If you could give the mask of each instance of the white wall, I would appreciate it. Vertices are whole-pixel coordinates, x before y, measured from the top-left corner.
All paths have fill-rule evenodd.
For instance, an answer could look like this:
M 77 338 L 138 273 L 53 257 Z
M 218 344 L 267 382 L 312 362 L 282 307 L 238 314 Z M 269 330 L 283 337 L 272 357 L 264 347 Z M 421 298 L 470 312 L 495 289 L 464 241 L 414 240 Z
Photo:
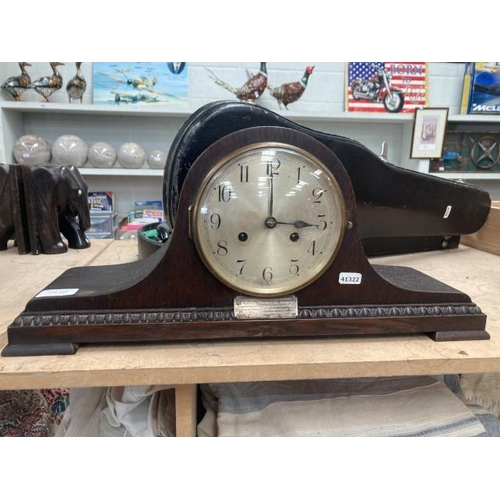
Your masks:
M 267 66 L 270 83 L 275 85 L 300 79 L 307 65 L 315 66 L 314 71 L 309 80 L 308 87 L 301 100 L 290 106 L 290 110 L 293 114 L 338 113 L 344 111 L 345 75 L 345 62 L 319 62 L 309 61 L 292 63 L 268 62 Z M 210 62 L 190 62 L 189 67 L 189 80 L 190 108 L 194 109 L 205 103 L 216 100 L 232 98 L 232 94 L 214 83 L 205 67 L 211 69 L 219 78 L 236 87 L 244 83 L 247 78 L 247 70 L 253 73 L 259 72 L 259 62 L 230 62 L 226 63 Z M 429 63 L 429 106 L 450 106 L 450 113 L 458 113 L 462 85 L 463 63 Z M 32 80 L 52 73 L 48 62 L 38 62 L 27 68 Z M 20 74 L 17 62 L 0 62 L 0 81 L 3 82 L 7 77 Z M 88 84 L 88 89 L 84 97 L 84 103 L 92 103 L 92 63 L 83 62 L 82 69 Z M 65 83 L 77 73 L 73 62 L 68 62 L 58 68 Z M 258 101 L 261 105 L 274 110 L 279 109 L 275 100 L 266 92 Z M 51 102 L 67 103 L 68 99 L 65 91 L 62 89 L 51 96 Z M 30 90 L 25 95 L 23 100 L 43 102 L 42 97 Z M 13 100 L 7 93 L 1 91 L 0 100 Z

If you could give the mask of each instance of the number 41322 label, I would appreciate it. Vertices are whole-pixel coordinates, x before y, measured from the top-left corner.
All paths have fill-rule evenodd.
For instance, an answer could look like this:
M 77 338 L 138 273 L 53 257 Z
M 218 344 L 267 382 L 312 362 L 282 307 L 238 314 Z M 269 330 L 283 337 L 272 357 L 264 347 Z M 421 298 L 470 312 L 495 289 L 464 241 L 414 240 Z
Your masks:
M 357 285 L 361 284 L 362 280 L 362 275 L 361 273 L 349 272 L 342 272 L 340 273 L 339 274 L 339 282 L 340 284 L 349 285 Z

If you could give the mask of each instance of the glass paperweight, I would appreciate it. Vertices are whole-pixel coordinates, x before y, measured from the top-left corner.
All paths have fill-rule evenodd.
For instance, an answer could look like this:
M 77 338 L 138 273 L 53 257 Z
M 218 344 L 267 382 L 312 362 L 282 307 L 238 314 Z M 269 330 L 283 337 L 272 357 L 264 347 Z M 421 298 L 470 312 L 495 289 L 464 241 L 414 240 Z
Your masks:
M 109 144 L 105 142 L 95 142 L 89 149 L 88 154 L 88 158 L 92 166 L 98 168 L 111 168 L 115 165 L 117 158 L 117 154 L 115 149 Z
M 164 151 L 158 150 L 154 150 L 149 153 L 147 158 L 147 162 L 148 166 L 152 169 L 163 169 L 165 168 L 167 156 Z
M 84 141 L 78 137 L 73 135 L 62 135 L 55 140 L 52 146 L 52 154 L 53 160 L 56 164 L 64 166 L 67 165 L 73 165 L 77 167 L 83 167 L 87 161 L 88 151 L 88 147 Z
M 21 137 L 15 142 L 13 152 L 16 162 L 21 165 L 30 166 L 41 165 L 49 163 L 51 159 L 51 149 L 49 143 L 39 136 L 33 135 L 26 135 Z
M 146 158 L 145 150 L 137 143 L 129 142 L 121 145 L 118 151 L 117 158 L 120 165 L 124 168 L 135 169 L 142 168 Z

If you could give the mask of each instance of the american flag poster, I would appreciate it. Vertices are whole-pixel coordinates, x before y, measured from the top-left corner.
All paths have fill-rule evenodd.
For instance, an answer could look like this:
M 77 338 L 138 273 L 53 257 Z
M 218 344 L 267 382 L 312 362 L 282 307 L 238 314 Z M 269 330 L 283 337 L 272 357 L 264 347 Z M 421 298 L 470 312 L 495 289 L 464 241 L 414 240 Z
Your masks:
M 347 62 L 346 67 L 346 112 L 378 112 L 401 113 L 412 113 L 416 108 L 425 107 L 427 102 L 427 63 L 423 62 Z

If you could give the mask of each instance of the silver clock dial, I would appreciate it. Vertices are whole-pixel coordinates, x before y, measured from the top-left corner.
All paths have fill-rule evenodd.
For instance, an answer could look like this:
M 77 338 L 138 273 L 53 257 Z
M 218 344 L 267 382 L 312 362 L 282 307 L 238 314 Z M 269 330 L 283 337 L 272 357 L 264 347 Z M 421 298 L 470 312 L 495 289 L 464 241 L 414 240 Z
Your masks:
M 278 296 L 288 294 L 303 288 L 316 279 L 328 268 L 335 256 L 343 236 L 345 221 L 345 208 L 340 188 L 330 171 L 317 159 L 305 151 L 289 145 L 274 143 L 258 143 L 234 152 L 216 165 L 208 175 L 198 194 L 194 210 L 193 235 L 199 254 L 212 273 L 225 284 L 242 293 L 259 296 Z

